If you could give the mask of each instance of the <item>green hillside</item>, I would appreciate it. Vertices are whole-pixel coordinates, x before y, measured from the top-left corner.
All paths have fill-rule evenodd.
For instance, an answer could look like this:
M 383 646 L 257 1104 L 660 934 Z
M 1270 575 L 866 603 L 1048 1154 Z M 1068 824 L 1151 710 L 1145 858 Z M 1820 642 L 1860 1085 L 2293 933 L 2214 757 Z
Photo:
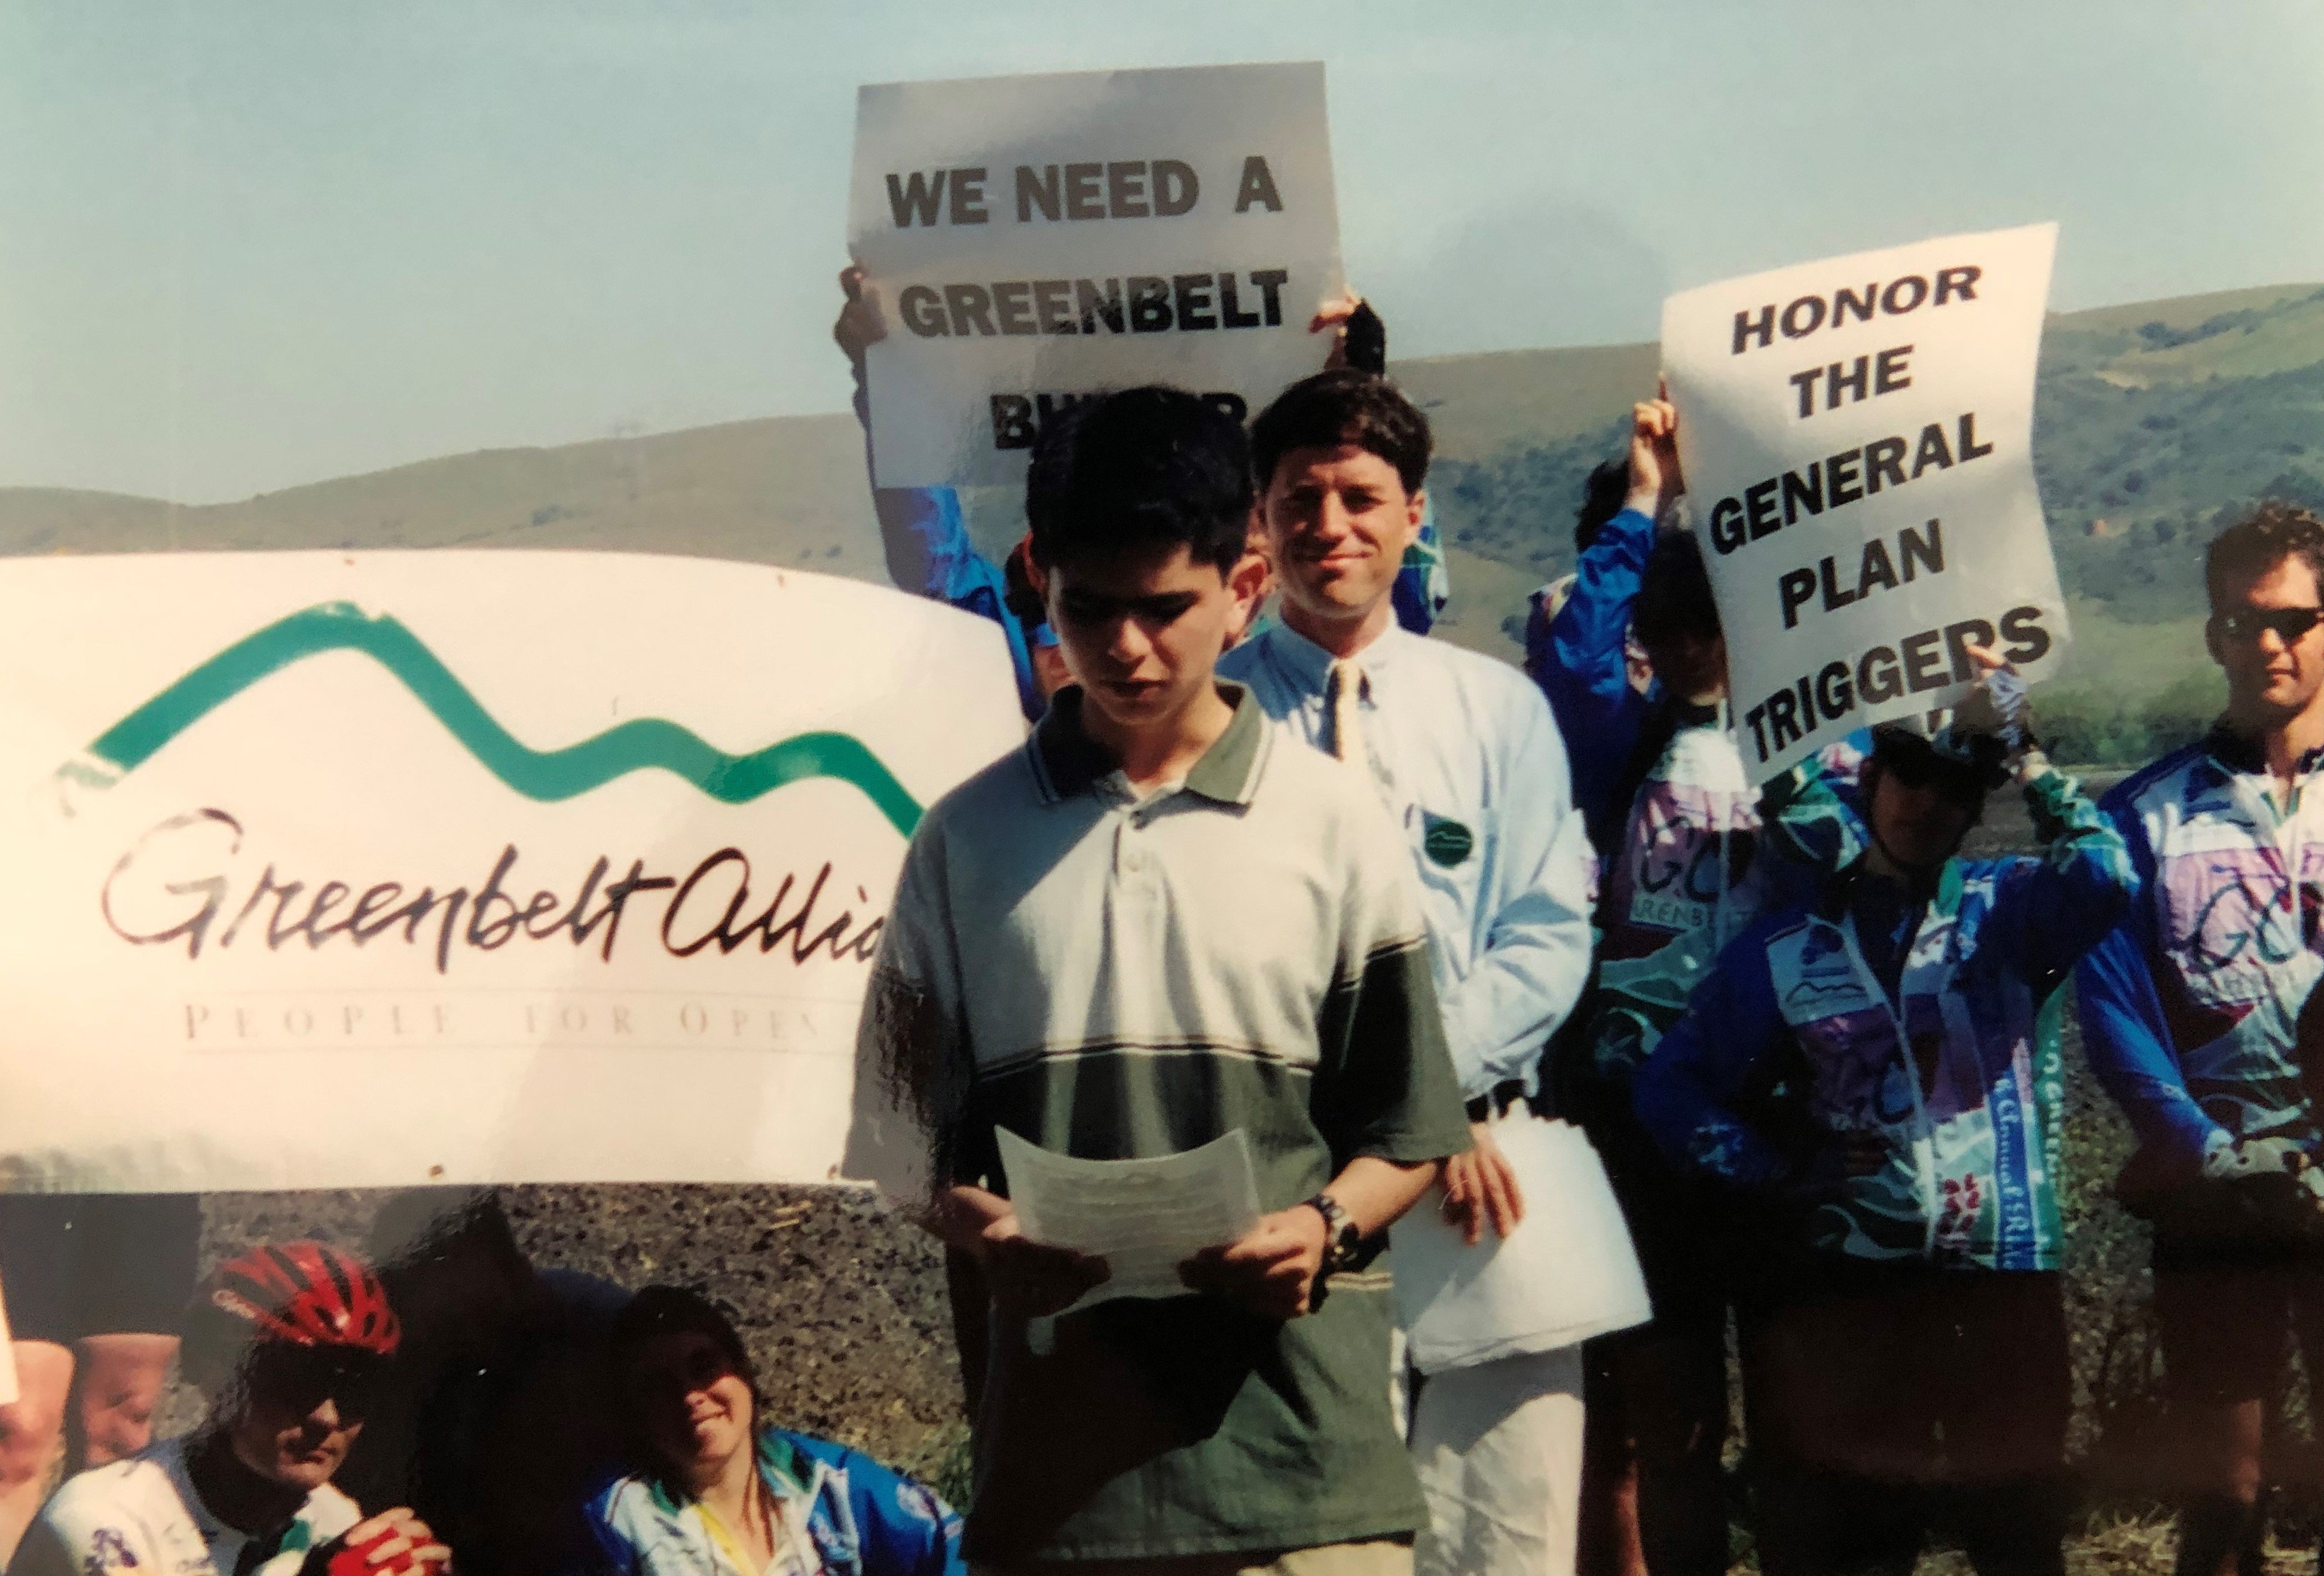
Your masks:
M 211 505 L 179 506 L 113 494 L 0 488 L 0 552 L 409 547 L 586 548 L 667 552 L 777 563 L 815 562 L 816 568 L 875 579 L 883 574 L 863 477 L 861 439 L 850 415 L 757 421 L 553 448 L 479 451 Z
M 2036 410 L 2036 465 L 2062 576 L 2074 600 L 2077 642 L 2065 681 L 2046 701 L 2093 759 L 2136 750 L 2208 703 L 2214 679 L 2200 649 L 2198 552 L 2219 516 L 2271 494 L 2324 507 L 2324 287 L 2298 283 L 2052 315 L 2045 330 Z M 670 552 L 792 565 L 877 580 L 885 577 L 853 419 L 836 415 L 745 422 L 647 437 L 459 455 L 216 505 L 189 506 L 97 492 L 0 488 L 0 553 L 316 547 L 576 547 Z M 1431 416 L 1440 450 L 1431 485 L 1451 552 L 1456 598 L 1443 633 L 1472 649 L 1514 657 L 1516 619 L 1528 590 L 1570 568 L 1572 515 L 1589 467 L 1621 451 L 1628 405 L 1652 388 L 1656 348 L 1640 344 L 1434 357 L 1397 364 L 1395 373 Z M 989 488 L 966 496 L 971 531 L 988 552 L 1001 552 L 1023 529 L 1018 496 Z

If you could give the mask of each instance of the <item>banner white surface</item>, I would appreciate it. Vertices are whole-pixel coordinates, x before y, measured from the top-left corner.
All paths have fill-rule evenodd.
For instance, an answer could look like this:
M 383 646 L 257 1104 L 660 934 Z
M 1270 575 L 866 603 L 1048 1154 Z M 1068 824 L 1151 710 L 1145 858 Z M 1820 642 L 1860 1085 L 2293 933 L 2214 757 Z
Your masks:
M 1023 738 L 1007 653 L 989 622 L 876 586 L 742 564 L 609 553 L 412 552 L 150 555 L 0 561 L 0 821 L 13 876 L 0 915 L 0 1187 L 96 1191 L 323 1187 L 465 1182 L 826 1180 L 845 1138 L 858 1003 L 909 830 L 932 799 Z
M 1966 696 L 1976 668 L 1965 647 L 1991 644 L 2036 680 L 2055 668 L 2070 635 L 2031 460 L 2034 378 L 2057 227 L 2043 226 L 1941 239 L 1786 268 L 1672 295 L 1665 303 L 1662 347 L 1687 487 L 1725 627 L 1737 728 L 1750 780 L 1761 783 L 1812 752 L 1873 722 L 1953 706 Z
M 1018 483 L 1039 422 L 1064 398 L 1158 381 L 1186 388 L 1254 413 L 1289 383 L 1320 368 L 1327 348 L 1305 329 L 1317 306 L 1342 288 L 1323 66 L 1310 62 L 1122 71 L 865 86 L 860 92 L 850 223 L 850 246 L 881 306 L 889 330 L 866 360 L 877 479 L 886 486 Z

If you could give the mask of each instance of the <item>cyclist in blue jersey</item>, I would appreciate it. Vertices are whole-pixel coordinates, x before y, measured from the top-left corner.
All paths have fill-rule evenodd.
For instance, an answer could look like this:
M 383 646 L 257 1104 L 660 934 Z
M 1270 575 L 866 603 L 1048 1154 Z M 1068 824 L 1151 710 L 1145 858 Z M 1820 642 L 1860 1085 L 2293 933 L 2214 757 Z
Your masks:
M 978 551 L 970 537 L 960 493 L 953 487 L 882 487 L 874 481 L 872 490 L 890 576 L 898 587 L 994 620 L 1009 643 L 1025 714 L 1033 721 L 1046 709 L 1047 696 L 1066 680 L 1058 649 L 1022 569 L 1023 542 L 999 565 Z M 1432 512 L 1424 519 L 1420 537 L 1407 553 L 1394 589 L 1396 615 L 1403 628 L 1425 635 L 1450 600 L 1449 574 Z M 1330 362 L 1379 373 L 1385 366 L 1386 330 L 1370 307 L 1351 295 L 1325 305 L 1310 322 L 1311 331 L 1333 335 Z M 866 427 L 867 469 L 870 460 L 864 350 L 887 332 L 877 303 L 863 292 L 863 271 L 852 265 L 839 274 L 846 298 L 833 334 L 854 369 L 856 413 Z
M 2273 501 L 2223 530 L 2207 551 L 2208 650 L 2227 677 L 2227 709 L 2208 735 L 2123 782 L 2104 802 L 2145 884 L 2140 903 L 2079 969 L 2082 1026 L 2093 1068 L 2124 1110 L 2141 1145 L 2116 1184 L 2125 1205 L 2153 1221 L 2156 1312 L 2172 1423 L 2186 1453 L 2178 1571 L 2193 1575 L 2259 1568 L 2270 1409 L 2288 1387 L 2287 1350 L 2295 1340 L 2312 1376 L 2324 1362 L 2324 1136 L 2319 1118 L 2317 984 L 2324 967 L 2324 518 Z
M 933 1492 L 855 1451 L 770 1424 L 748 1353 L 726 1315 L 696 1292 L 664 1284 L 642 1289 L 615 1321 L 611 1356 L 632 1446 L 632 1470 L 595 1496 L 589 1518 L 611 1568 L 623 1576 L 961 1576 L 959 1518 Z
M 1756 1284 L 1743 1288 L 1745 1399 L 1759 1487 L 1759 1551 L 1769 1574 L 1909 1569 L 1929 1526 L 1950 1523 L 1979 1571 L 2062 1572 L 2063 1455 L 2070 1393 L 2059 1211 L 2063 1077 L 2039 1020 L 2044 1000 L 2129 907 L 2139 885 L 2121 835 L 2033 745 L 2015 677 L 1987 654 L 1987 688 L 1934 741 L 1893 723 L 1877 728 L 1863 787 L 1868 848 L 1807 903 L 1761 917 L 1728 948 L 1635 1076 L 1637 1115 L 1671 1160 L 1722 1182 L 1748 1223 Z M 1961 859 L 1955 855 L 1991 790 L 2012 776 L 2023 785 L 2045 857 Z

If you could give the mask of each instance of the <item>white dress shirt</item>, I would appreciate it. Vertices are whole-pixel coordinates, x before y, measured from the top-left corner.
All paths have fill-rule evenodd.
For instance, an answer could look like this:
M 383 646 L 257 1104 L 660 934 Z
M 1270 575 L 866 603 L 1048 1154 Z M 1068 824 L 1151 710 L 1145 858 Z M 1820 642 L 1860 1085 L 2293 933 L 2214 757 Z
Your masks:
M 1565 746 L 1540 691 L 1513 666 L 1392 626 L 1352 656 L 1363 671 L 1358 735 L 1370 778 L 1404 833 L 1417 881 L 1448 1042 L 1465 1097 L 1475 1098 L 1513 1080 L 1536 1093 L 1545 1042 L 1577 1004 L 1590 969 L 1592 858 L 1572 793 Z M 1333 655 L 1279 623 L 1222 657 L 1220 676 L 1248 685 L 1273 720 L 1328 754 L 1333 737 L 1326 700 Z

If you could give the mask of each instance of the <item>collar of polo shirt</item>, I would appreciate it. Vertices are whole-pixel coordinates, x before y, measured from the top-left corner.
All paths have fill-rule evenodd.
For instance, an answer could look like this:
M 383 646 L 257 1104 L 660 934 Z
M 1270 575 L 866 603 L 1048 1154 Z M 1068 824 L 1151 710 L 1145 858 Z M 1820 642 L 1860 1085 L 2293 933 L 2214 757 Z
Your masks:
M 1099 782 L 1118 769 L 1118 762 L 1084 731 L 1079 718 L 1084 692 L 1076 685 L 1057 691 L 1026 746 L 1045 802 L 1053 803 L 1093 790 Z M 1234 709 L 1227 728 L 1189 770 L 1184 783 L 1185 789 L 1222 804 L 1247 806 L 1251 801 L 1266 737 L 1266 714 L 1246 687 L 1220 679 L 1216 683 L 1220 694 Z

